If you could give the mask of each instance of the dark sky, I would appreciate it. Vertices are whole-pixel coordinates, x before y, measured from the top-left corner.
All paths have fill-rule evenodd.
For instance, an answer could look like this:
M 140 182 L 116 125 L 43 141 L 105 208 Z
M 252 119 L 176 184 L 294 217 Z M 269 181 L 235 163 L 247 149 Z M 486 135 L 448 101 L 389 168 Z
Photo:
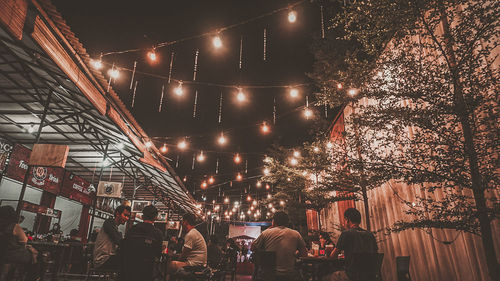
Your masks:
M 123 72 L 113 87 L 146 132 L 155 139 L 156 146 L 161 147 L 165 143 L 170 146 L 166 157 L 172 159 L 173 168 L 179 151 L 175 146 L 179 138 L 188 136 L 189 150 L 180 154 L 180 166 L 176 170 L 181 178 L 187 176 L 186 186 L 191 192 L 196 186 L 196 197 L 200 196 L 200 183 L 205 176 L 214 175 L 216 158 L 220 159 L 219 174 L 216 178 L 216 184 L 233 179 L 238 171 L 244 175 L 245 160 L 248 160 L 248 177 L 260 174 L 263 156 L 273 143 L 294 147 L 307 139 L 309 129 L 314 121 L 304 119 L 301 110 L 293 110 L 305 104 L 305 96 L 309 93 L 311 100 L 314 88 L 310 86 L 300 88 L 300 97 L 295 100 L 290 99 L 286 88 L 261 88 L 245 90 L 248 100 L 243 106 L 235 103 L 235 89 L 203 85 L 184 85 L 185 96 L 177 97 L 172 92 L 177 83 L 169 84 L 163 79 L 137 74 L 138 84 L 134 109 L 131 105 L 130 73 Z M 312 70 L 313 57 L 309 50 L 312 39 L 320 33 L 320 9 L 316 4 L 306 1 L 295 8 L 298 16 L 297 23 L 289 24 L 285 11 L 227 30 L 221 34 L 224 47 L 215 51 L 208 36 L 157 49 L 160 62 L 152 66 L 146 59 L 147 50 L 124 54 L 105 56 L 102 61 L 131 69 L 134 61 L 138 62 L 137 70 L 166 77 L 168 73 L 171 51 L 176 52 L 172 78 L 187 81 L 192 81 L 195 49 L 199 49 L 197 82 L 233 85 L 257 85 L 261 86 L 290 85 L 310 82 L 305 73 Z M 52 0 L 54 4 L 92 57 L 97 58 L 101 52 L 151 47 L 157 43 L 176 40 L 213 31 L 219 28 L 241 22 L 286 6 L 293 2 L 264 0 L 186 1 L 140 1 L 92 0 L 80 1 Z M 255 193 L 255 180 L 223 185 L 221 189 L 227 196 L 238 197 L 249 185 Z M 265 121 L 272 126 L 273 98 L 276 99 L 278 119 L 270 134 L 262 135 L 257 124 Z M 192 154 L 204 149 L 207 159 L 202 163 L 197 163 L 192 171 Z M 215 142 L 222 129 L 230 142 L 222 148 Z M 240 37 L 243 36 L 243 69 L 238 70 Z M 267 28 L 267 61 L 263 60 L 263 28 Z M 222 124 L 218 123 L 218 105 L 221 91 L 224 99 L 223 103 Z M 166 85 L 165 98 L 162 112 L 158 112 L 162 84 Z M 199 92 L 197 117 L 193 119 L 194 90 Z M 243 159 L 242 165 L 235 165 L 232 160 L 234 152 L 239 152 Z M 218 188 L 210 188 L 209 201 L 218 193 Z M 322 108 L 318 108 L 315 116 L 324 116 Z

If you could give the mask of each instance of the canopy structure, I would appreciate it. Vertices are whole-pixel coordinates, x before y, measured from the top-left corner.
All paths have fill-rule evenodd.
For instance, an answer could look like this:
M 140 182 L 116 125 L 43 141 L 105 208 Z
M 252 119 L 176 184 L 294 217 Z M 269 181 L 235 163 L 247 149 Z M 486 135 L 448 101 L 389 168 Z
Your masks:
M 174 208 L 179 212 L 197 213 L 196 201 L 189 194 L 179 178 L 155 146 L 149 143 L 149 138 L 135 120 L 102 74 L 91 67 L 90 57 L 50 1 L 20 0 L 0 0 L 0 137 L 12 142 L 30 147 L 35 143 L 65 144 L 70 148 L 65 169 L 96 185 L 98 179 L 120 182 L 124 183 L 123 191 L 126 199 L 146 200 L 157 201 L 160 208 Z

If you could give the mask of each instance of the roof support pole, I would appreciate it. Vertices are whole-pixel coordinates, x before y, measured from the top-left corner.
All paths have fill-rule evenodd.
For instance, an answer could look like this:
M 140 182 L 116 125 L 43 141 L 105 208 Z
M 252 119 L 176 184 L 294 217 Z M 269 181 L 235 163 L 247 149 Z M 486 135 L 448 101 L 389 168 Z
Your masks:
M 92 215 L 90 223 L 88 236 L 87 236 L 89 240 L 93 230 L 93 225 L 96 211 L 97 199 L 97 188 L 93 199 L 93 208 Z M 98 186 L 98 184 L 101 180 L 104 168 L 104 164 L 107 158 L 108 153 L 109 141 L 109 139 L 106 143 L 106 145 L 104 153 L 100 171 L 97 185 L 94 184 L 96 183 L 92 183 L 96 186 Z
M 21 212 L 22 208 L 22 204 L 27 186 L 29 176 L 31 169 L 32 171 L 32 167 L 28 162 L 28 167 L 24 176 L 22 188 L 20 193 L 16 210 L 17 215 L 19 216 Z M 45 102 L 44 109 L 38 129 L 36 136 L 35 142 L 33 143 L 37 144 L 40 140 L 42 128 L 45 121 L 53 91 L 49 91 L 47 98 Z

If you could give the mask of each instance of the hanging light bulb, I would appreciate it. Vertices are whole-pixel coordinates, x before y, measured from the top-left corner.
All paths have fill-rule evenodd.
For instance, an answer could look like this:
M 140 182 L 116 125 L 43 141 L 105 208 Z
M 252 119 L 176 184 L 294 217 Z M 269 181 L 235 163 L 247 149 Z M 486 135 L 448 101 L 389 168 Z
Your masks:
M 275 210 L 274 206 L 271 210 L 273 213 L 276 212 L 276 208 Z
M 249 194 L 247 197 L 247 201 L 251 201 L 252 199 L 252 198 Z
M 234 162 L 237 164 L 241 163 L 241 158 L 238 153 L 234 156 Z
M 269 190 L 270 189 L 270 185 L 268 184 L 266 184 L 266 190 Z
M 262 185 L 261 181 L 257 181 L 256 186 L 258 188 L 262 187 Z
M 333 143 L 331 142 L 327 142 L 326 146 L 328 149 L 332 149 L 333 147 Z
M 308 118 L 312 117 L 313 113 L 312 110 L 308 109 L 310 108 L 305 108 L 304 113 L 304 117 L 305 115 L 306 119 L 310 119 Z
M 152 62 L 156 62 L 158 58 L 156 52 L 155 53 L 155 48 L 152 49 L 152 50 L 147 53 L 147 55 L 150 61 Z
M 203 181 L 201 185 L 202 190 L 203 189 L 207 188 L 207 182 L 205 181 Z
M 295 88 L 291 88 L 289 92 L 290 96 L 291 97 L 293 98 L 297 98 L 299 94 L 299 93 L 298 89 Z
M 264 168 L 263 173 L 265 174 L 263 175 L 268 175 L 270 172 L 269 168 Z
M 257 205 L 257 201 L 255 199 L 252 203 L 254 206 Z
M 181 140 L 178 144 L 177 147 L 181 150 L 183 150 L 187 148 L 187 142 L 185 140 Z
M 297 165 L 298 164 L 298 160 L 295 158 L 291 158 L 290 160 L 290 164 L 293 166 Z
M 174 89 L 174 93 L 178 96 L 182 96 L 183 94 L 182 81 L 179 81 L 179 82 L 178 86 Z
M 208 182 L 209 184 L 213 184 L 214 182 L 215 181 L 213 176 L 211 176 L 210 178 L 209 176 Z
M 246 96 L 242 89 L 243 88 L 238 88 L 237 99 L 240 102 L 244 102 L 246 100 Z
M 102 69 L 103 66 L 101 58 L 98 60 L 92 60 L 91 63 L 94 68 L 99 70 Z
M 296 22 L 297 18 L 297 14 L 294 10 L 290 10 L 288 14 L 288 20 L 291 24 L 292 23 Z
M 267 199 L 271 199 L 272 198 L 271 194 L 268 193 L 267 195 Z
M 224 203 L 229 204 L 229 199 L 227 196 L 224 200 Z M 230 212 L 230 214 L 231 214 L 231 213 Z
M 272 208 L 273 206 L 272 202 L 271 204 L 270 202 L 268 205 L 268 208 Z
M 293 156 L 296 158 L 300 157 L 300 152 L 295 150 L 293 152 Z
M 251 206 L 250 209 L 252 211 L 255 209 L 254 206 Z
M 183 182 L 187 182 L 187 177 L 185 176 L 184 175 Z
M 227 140 L 222 132 L 221 133 L 221 134 L 219 138 L 218 137 L 218 142 L 220 145 L 224 145 L 227 141 Z
M 205 159 L 205 155 L 204 157 L 203 151 L 200 151 L 200 153 L 197 157 L 197 161 L 199 162 L 203 162 Z
M 343 88 L 343 85 L 341 83 L 337 83 L 337 89 L 339 89 L 339 90 Z
M 243 178 L 241 174 L 239 172 L 236 177 L 237 182 L 238 181 L 241 181 Z
M 168 151 L 168 146 L 167 148 L 166 144 L 163 144 L 163 145 L 160 150 L 162 154 L 163 153 L 167 153 Z
M 354 97 L 358 92 L 358 90 L 356 89 L 349 89 L 348 94 L 352 97 Z
M 266 122 L 265 121 L 262 123 L 261 130 L 264 134 L 265 134 L 269 133 L 270 129 Z
M 115 69 L 110 69 L 108 72 L 108 74 L 111 78 L 116 79 L 119 77 L 119 70 Z
M 281 207 L 282 206 L 286 204 L 285 203 L 282 199 L 280 202 Z
M 212 41 L 213 45 L 215 48 L 219 48 L 222 47 L 222 41 L 219 35 L 219 33 L 218 33 L 213 37 Z
M 316 153 L 317 153 L 321 150 L 317 147 L 313 147 L 313 151 Z

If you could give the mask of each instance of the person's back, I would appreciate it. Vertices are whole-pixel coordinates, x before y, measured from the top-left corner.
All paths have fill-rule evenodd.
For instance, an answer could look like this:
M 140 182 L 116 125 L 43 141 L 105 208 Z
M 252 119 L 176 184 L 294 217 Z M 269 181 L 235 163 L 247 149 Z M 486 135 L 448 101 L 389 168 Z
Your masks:
M 184 247 L 189 248 L 190 250 L 185 258 L 188 265 L 193 266 L 205 266 L 207 262 L 207 248 L 206 243 L 203 237 L 199 231 L 194 228 L 193 227 L 186 235 L 184 239 Z
M 217 241 L 215 235 L 212 235 L 207 246 L 207 261 L 208 265 L 212 268 L 217 268 L 221 262 L 222 258 L 222 251 L 220 247 L 218 246 Z
M 352 259 L 353 254 L 373 253 L 377 253 L 378 249 L 374 235 L 370 232 L 359 227 L 344 230 L 340 236 L 337 243 L 337 248 L 344 251 L 344 253 L 346 264 L 346 270 L 348 273 L 351 271 Z

